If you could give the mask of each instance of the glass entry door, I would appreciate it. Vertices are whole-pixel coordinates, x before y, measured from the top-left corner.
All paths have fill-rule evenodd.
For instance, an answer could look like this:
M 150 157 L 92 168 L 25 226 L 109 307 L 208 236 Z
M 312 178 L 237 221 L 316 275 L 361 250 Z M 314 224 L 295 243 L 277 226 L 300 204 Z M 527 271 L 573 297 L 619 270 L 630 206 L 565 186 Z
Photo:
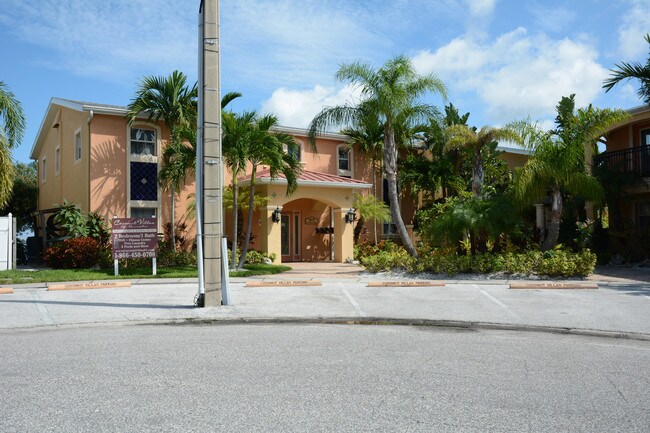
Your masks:
M 296 261 L 301 261 L 300 246 L 300 212 L 288 212 L 281 214 L 281 258 L 283 262 Z
M 290 226 L 291 221 L 290 218 L 290 214 L 284 214 L 284 212 L 281 216 L 281 257 L 282 261 L 290 261 L 291 247 L 290 239 L 291 235 Z

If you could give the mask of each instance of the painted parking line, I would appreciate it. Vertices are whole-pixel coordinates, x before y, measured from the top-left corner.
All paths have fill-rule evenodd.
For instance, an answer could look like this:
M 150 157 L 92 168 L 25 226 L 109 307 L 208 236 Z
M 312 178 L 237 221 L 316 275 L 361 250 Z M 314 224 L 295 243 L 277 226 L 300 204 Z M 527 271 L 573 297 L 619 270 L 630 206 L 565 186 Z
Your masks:
M 40 302 L 40 297 L 37 291 L 32 291 L 31 294 L 32 299 L 34 299 L 34 304 L 40 315 L 43 322 L 47 325 L 52 325 L 54 322 L 50 315 L 48 310 L 46 306 Z
M 515 313 L 504 303 L 483 289 L 482 289 L 477 285 L 473 285 L 471 286 L 479 290 L 480 293 L 491 301 L 505 310 L 514 318 L 518 319 L 516 320 L 521 320 L 521 318 Z
M 349 292 L 348 290 L 343 287 L 342 283 L 338 283 L 339 286 L 341 290 L 348 299 L 351 304 L 355 309 L 359 315 L 359 316 L 363 317 L 367 317 L 367 315 L 356 301 Z

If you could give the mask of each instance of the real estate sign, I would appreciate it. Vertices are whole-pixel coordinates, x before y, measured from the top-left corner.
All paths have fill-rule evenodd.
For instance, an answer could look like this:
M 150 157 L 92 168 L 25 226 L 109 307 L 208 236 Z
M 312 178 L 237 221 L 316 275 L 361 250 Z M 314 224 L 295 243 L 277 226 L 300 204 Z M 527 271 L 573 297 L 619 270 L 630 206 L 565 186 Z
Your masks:
M 112 246 L 114 260 L 136 258 L 156 258 L 158 245 L 157 226 L 157 218 L 114 218 L 112 222 Z

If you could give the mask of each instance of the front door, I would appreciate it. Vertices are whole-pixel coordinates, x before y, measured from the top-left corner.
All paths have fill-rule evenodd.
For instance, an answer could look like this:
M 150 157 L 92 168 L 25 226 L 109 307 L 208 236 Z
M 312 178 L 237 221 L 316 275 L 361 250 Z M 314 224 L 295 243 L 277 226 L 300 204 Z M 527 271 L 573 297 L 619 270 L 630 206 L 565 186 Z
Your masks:
M 300 214 L 296 212 L 281 213 L 281 260 L 284 262 L 297 261 L 301 261 L 300 234 Z

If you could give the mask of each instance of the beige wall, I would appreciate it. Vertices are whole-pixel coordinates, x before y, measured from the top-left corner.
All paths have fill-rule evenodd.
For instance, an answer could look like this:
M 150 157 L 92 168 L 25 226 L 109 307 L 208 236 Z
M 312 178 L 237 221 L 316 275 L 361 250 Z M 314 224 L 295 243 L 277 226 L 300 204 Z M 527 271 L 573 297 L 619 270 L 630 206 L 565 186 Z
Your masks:
M 89 210 L 88 191 L 88 178 L 89 160 L 88 149 L 89 135 L 87 122 L 89 113 L 78 112 L 61 106 L 55 122 L 59 126 L 44 125 L 45 133 L 45 138 L 38 157 L 39 183 L 39 209 L 48 209 L 62 203 L 64 199 L 79 206 L 85 210 Z M 80 162 L 74 162 L 74 148 L 75 132 L 81 130 L 82 144 L 82 157 Z M 55 169 L 55 156 L 57 145 L 60 149 L 60 170 L 58 175 Z M 42 182 L 42 159 L 46 157 L 46 181 Z

